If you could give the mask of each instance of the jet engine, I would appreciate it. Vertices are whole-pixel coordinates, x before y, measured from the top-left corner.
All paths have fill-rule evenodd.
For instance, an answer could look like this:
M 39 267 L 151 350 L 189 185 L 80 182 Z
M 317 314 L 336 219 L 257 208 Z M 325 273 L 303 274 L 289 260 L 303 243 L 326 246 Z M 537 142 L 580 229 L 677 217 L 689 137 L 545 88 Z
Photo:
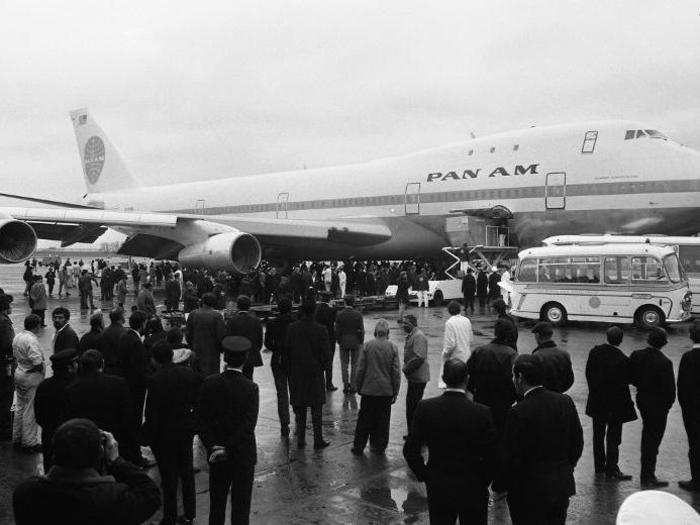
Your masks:
M 31 225 L 25 222 L 8 218 L 0 218 L 0 264 L 11 264 L 23 262 L 33 255 L 37 246 L 37 236 Z
M 213 269 L 230 269 L 243 274 L 248 273 L 256 268 L 260 263 L 262 250 L 258 241 L 253 235 L 236 230 L 213 235 L 205 240 L 188 246 L 179 252 L 178 259 L 184 266 L 198 266 Z

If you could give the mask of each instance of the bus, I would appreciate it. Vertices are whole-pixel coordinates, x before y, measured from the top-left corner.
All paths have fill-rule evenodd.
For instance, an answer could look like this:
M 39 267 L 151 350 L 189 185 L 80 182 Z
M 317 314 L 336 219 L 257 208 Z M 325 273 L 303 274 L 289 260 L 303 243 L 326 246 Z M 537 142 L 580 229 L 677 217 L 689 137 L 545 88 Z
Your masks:
M 545 245 L 551 246 L 558 245 L 582 245 L 616 243 L 647 243 L 674 247 L 688 278 L 690 289 L 692 293 L 692 301 L 691 314 L 700 315 L 700 237 L 694 236 L 676 236 L 654 235 L 631 236 L 610 234 L 602 235 L 587 235 L 563 235 L 548 237 L 541 242 Z
M 615 244 L 547 246 L 521 250 L 514 280 L 500 285 L 510 293 L 511 314 L 519 317 L 546 320 L 559 326 L 568 320 L 633 323 L 648 327 L 684 321 L 690 318 L 691 294 L 687 278 L 674 247 L 651 244 Z

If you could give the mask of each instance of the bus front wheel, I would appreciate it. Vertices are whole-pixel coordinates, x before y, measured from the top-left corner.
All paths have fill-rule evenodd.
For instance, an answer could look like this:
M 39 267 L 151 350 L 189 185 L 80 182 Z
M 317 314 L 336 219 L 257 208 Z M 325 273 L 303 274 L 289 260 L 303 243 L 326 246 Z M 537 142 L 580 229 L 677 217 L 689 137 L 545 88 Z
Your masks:
M 566 320 L 566 310 L 561 304 L 552 302 L 544 305 L 541 311 L 541 317 L 542 319 L 551 323 L 555 326 L 561 326 Z
M 639 309 L 636 314 L 636 317 L 638 325 L 643 328 L 650 328 L 660 326 L 664 323 L 664 314 L 657 308 L 653 306 L 644 306 Z

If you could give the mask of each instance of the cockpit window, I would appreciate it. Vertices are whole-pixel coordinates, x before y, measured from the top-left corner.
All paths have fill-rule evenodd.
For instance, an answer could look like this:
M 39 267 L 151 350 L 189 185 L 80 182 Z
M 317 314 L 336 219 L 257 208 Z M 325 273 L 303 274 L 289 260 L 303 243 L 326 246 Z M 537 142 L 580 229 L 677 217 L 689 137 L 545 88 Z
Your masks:
M 659 139 L 666 140 L 670 140 L 667 136 L 657 130 L 645 129 L 646 130 L 638 129 L 636 130 L 626 130 L 625 135 L 625 140 L 640 138 L 642 137 Z

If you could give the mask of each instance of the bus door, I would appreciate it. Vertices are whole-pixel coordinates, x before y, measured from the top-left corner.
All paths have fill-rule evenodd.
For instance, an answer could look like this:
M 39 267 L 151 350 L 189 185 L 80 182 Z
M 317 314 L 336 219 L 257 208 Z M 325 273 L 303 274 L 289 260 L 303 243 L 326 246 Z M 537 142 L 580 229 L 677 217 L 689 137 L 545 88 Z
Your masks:
M 565 209 L 566 201 L 566 172 L 553 172 L 546 174 L 545 199 L 545 205 L 546 209 Z
M 289 194 L 290 193 L 286 192 L 279 193 L 277 198 L 276 213 L 276 218 L 281 218 L 285 219 L 288 218 L 288 206 Z
M 411 183 L 407 183 L 405 189 L 405 195 L 404 202 L 406 215 L 416 215 L 420 214 L 420 196 L 421 182 L 413 182 Z

